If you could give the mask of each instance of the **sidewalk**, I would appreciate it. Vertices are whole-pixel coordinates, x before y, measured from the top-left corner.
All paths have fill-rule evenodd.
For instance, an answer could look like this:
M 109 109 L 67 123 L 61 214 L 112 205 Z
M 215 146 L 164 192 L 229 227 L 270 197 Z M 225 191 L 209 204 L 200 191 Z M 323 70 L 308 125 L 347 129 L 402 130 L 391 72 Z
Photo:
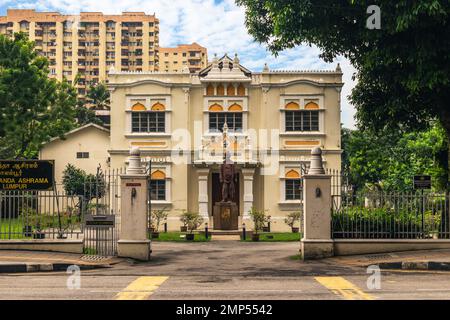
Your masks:
M 79 254 L 62 253 L 39 251 L 2 250 L 0 252 L 0 273 L 40 272 L 45 271 L 65 271 L 69 265 L 77 265 L 82 270 L 101 268 L 107 268 L 121 261 L 121 259 L 114 257 L 102 257 Z
M 373 254 L 350 256 L 339 256 L 326 259 L 328 261 L 332 263 L 354 266 L 366 267 L 370 265 L 377 265 L 382 269 L 422 270 L 439 270 L 450 271 L 450 249 L 438 249 L 436 250 L 427 250 L 409 251 L 390 253 Z

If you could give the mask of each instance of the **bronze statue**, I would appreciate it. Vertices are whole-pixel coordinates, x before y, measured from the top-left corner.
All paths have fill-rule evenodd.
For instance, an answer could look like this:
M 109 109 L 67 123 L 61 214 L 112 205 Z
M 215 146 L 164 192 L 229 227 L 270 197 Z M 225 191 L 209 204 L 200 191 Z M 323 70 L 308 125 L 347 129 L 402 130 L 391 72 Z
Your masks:
M 235 182 L 237 182 L 237 177 L 235 173 L 235 166 L 230 157 L 230 155 L 227 151 L 226 156 L 224 163 L 220 166 L 220 182 L 222 185 L 222 202 L 229 202 L 233 201 L 235 194 Z

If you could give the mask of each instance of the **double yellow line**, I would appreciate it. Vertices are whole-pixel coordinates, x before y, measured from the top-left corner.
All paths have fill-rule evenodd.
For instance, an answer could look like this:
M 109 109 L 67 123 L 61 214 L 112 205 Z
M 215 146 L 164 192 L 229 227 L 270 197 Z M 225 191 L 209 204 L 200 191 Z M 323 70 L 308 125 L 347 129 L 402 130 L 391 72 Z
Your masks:
M 341 296 L 345 299 L 350 300 L 374 300 L 374 297 L 364 292 L 356 286 L 342 277 L 315 277 L 315 280 L 335 294 Z

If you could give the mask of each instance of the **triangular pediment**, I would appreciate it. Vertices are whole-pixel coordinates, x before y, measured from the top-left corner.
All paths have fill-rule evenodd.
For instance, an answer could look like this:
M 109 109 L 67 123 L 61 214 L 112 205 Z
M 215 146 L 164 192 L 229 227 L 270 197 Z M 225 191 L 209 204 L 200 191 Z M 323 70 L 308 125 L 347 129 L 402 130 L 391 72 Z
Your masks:
M 209 82 L 210 81 L 227 81 L 246 82 L 251 81 L 251 71 L 246 68 L 240 64 L 237 55 L 235 55 L 234 59 L 230 58 L 226 53 L 224 56 L 219 59 L 215 56 L 212 62 L 205 68 L 199 72 L 199 76 L 201 81 Z

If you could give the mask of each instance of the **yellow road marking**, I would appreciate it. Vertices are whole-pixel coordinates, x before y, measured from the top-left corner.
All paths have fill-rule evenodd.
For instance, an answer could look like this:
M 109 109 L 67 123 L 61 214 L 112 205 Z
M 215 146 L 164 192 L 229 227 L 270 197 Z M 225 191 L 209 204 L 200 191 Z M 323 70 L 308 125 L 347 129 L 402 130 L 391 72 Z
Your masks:
M 373 300 L 374 297 L 364 292 L 356 286 L 342 277 L 315 277 L 316 282 L 317 281 L 335 294 L 343 297 L 348 300 Z
M 126 288 L 116 295 L 116 300 L 143 300 L 147 298 L 164 282 L 168 279 L 168 277 L 160 276 L 142 276 L 144 277 L 139 277 L 128 285 Z

